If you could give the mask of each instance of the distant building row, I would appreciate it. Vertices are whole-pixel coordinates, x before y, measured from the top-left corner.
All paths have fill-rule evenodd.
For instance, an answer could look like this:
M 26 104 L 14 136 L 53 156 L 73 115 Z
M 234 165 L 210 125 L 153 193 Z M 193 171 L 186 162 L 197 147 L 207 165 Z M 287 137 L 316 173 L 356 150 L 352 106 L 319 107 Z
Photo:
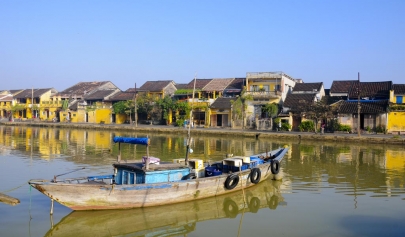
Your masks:
M 148 81 L 139 88 L 132 88 L 122 91 L 110 81 L 94 82 L 81 82 L 60 92 L 52 88 L 38 89 L 4 90 L 0 92 L 0 117 L 23 119 L 39 119 L 45 121 L 53 120 L 86 123 L 124 123 L 130 120 L 127 115 L 113 113 L 112 107 L 116 102 L 135 99 L 135 93 L 157 98 L 168 96 L 176 100 L 182 100 L 194 105 L 196 109 L 193 112 L 193 122 L 194 126 L 215 127 L 239 127 L 244 126 L 264 130 L 274 129 L 265 121 L 272 120 L 264 112 L 265 105 L 276 103 L 279 107 L 279 112 L 277 116 L 285 123 L 289 124 L 292 130 L 297 130 L 302 121 L 306 120 L 303 104 L 314 104 L 322 100 L 335 109 L 334 117 L 326 116 L 318 122 L 327 124 L 331 118 L 342 124 L 350 125 L 354 133 L 358 127 L 363 130 L 382 127 L 388 132 L 400 132 L 405 131 L 405 106 L 403 98 L 405 94 L 405 84 L 394 84 L 390 81 L 374 82 L 360 82 L 356 80 L 334 81 L 330 89 L 325 89 L 322 82 L 312 83 L 305 83 L 299 79 L 295 79 L 282 72 L 248 72 L 245 78 L 221 78 L 192 80 L 187 84 L 180 84 L 173 81 Z M 246 101 L 245 118 L 241 121 L 236 121 L 232 114 L 232 102 L 242 95 L 251 98 Z M 178 111 L 172 111 L 167 122 L 171 123 L 176 120 Z M 194 81 L 196 90 L 194 101 L 192 93 L 194 86 Z M 144 117 L 139 122 L 144 122 L 150 118 Z M 360 113 L 360 127 L 357 117 Z

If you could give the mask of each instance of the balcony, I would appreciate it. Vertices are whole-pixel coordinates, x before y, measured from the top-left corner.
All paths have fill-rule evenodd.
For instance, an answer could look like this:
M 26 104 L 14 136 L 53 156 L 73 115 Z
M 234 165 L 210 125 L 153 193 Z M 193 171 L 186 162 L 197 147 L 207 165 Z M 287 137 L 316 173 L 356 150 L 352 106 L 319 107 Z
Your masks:
M 244 94 L 248 95 L 252 95 L 254 100 L 261 100 L 276 99 L 281 97 L 281 92 L 275 91 L 248 91 Z
M 216 100 L 214 99 L 194 99 L 194 102 L 193 99 L 187 99 L 187 101 L 190 105 L 193 104 L 193 106 L 197 107 L 200 106 L 209 106 Z
M 1 104 L 0 107 L 0 109 L 4 109 L 9 110 L 13 107 L 9 104 L 5 104 L 7 105 Z
M 41 103 L 41 107 L 52 108 L 57 108 L 62 107 L 62 101 L 42 101 Z

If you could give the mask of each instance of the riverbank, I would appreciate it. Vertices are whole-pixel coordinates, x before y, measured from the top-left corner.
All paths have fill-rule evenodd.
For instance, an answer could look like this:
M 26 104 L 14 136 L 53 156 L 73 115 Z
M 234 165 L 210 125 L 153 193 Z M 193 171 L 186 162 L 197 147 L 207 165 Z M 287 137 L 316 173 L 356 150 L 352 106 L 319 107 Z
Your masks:
M 247 129 L 213 128 L 193 127 L 190 132 L 194 135 L 208 135 L 231 136 L 251 137 L 260 138 L 275 138 L 301 140 L 313 140 L 339 142 L 359 143 L 380 144 L 384 144 L 405 145 L 405 135 L 380 134 L 362 134 L 359 137 L 357 134 L 341 133 L 327 133 L 323 134 L 310 132 L 293 132 L 283 131 L 279 132 L 273 131 L 267 131 Z M 0 121 L 0 125 L 9 126 L 20 126 L 43 127 L 65 128 L 78 129 L 110 130 L 125 131 L 153 132 L 164 133 L 187 134 L 188 130 L 182 127 L 178 127 L 163 125 L 144 125 L 144 124 L 136 126 L 128 124 L 103 124 L 81 123 L 60 123 L 27 121 L 19 122 Z

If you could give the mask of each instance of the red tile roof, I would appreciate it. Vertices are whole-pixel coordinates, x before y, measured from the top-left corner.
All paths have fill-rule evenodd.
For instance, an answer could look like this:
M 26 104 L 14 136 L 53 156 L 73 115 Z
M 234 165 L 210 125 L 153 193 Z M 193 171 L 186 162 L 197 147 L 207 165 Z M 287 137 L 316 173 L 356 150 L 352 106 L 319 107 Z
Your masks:
M 140 88 L 140 90 L 152 92 L 160 92 L 164 90 L 170 83 L 174 84 L 174 82 L 170 80 L 164 80 L 160 81 L 148 81 L 143 84 Z
M 394 95 L 395 94 L 400 95 L 404 95 L 405 93 L 405 84 L 393 84 Z
M 110 82 L 108 81 L 101 81 L 99 82 L 80 82 L 71 87 L 68 88 L 58 93 L 57 96 L 60 96 L 64 98 L 68 98 L 72 96 L 75 97 L 73 96 L 81 97 L 85 95 L 85 94 L 95 90 L 108 83 Z
M 388 105 L 388 100 L 369 100 L 365 101 L 360 101 L 360 107 L 361 105 L 360 112 L 362 114 L 373 114 L 386 113 Z M 338 111 L 339 113 L 348 114 L 353 114 L 358 113 L 358 102 L 356 101 L 341 101 L 336 104 L 340 107 L 338 107 Z
M 289 108 L 293 111 L 299 111 L 301 107 L 302 107 L 308 104 L 314 103 L 316 94 L 288 94 L 283 104 L 283 107 L 285 107 Z
M 13 96 L 11 95 L 0 95 L 0 101 L 3 102 L 11 102 L 13 100 Z
M 319 92 L 321 89 L 323 85 L 322 81 L 317 83 L 296 83 L 293 90 L 295 92 L 299 91 L 302 92 Z
M 210 108 L 215 109 L 230 109 L 231 107 L 231 103 L 232 99 L 234 101 L 238 98 L 234 97 L 219 97 L 221 98 L 217 98 L 211 105 Z
M 245 84 L 246 78 L 235 78 L 225 89 L 224 91 L 240 91 L 244 88 Z
M 107 100 L 110 101 L 122 101 L 133 100 L 134 98 L 134 94 L 136 93 L 132 92 L 130 92 L 124 91 L 126 92 L 119 92 L 116 94 L 112 96 Z
M 392 81 L 387 81 L 385 82 L 360 82 L 360 97 L 362 98 L 367 97 L 370 99 L 389 99 L 390 91 L 391 89 L 392 91 Z M 358 81 L 355 81 L 352 85 L 349 91 L 349 99 L 357 99 L 358 97 L 359 85 Z
M 195 82 L 195 89 L 197 90 L 201 90 L 213 79 L 196 79 Z M 184 89 L 189 89 L 193 90 L 194 86 L 194 79 L 188 83 L 187 88 Z
M 24 90 L 21 92 L 15 95 L 14 94 L 14 98 L 19 99 L 26 98 L 30 98 L 32 97 L 37 98 L 41 96 L 45 93 L 51 90 L 53 90 L 53 92 L 56 92 L 56 90 L 52 88 L 47 88 L 43 89 L 28 89 Z
M 215 91 L 222 91 L 235 79 L 233 78 L 220 78 L 216 79 L 212 79 L 207 85 L 202 88 L 202 91 L 210 92 Z
M 330 89 L 330 93 L 348 93 L 351 87 L 354 82 L 357 82 L 357 80 L 345 80 L 341 81 L 333 81 L 333 82 Z
M 107 89 L 105 90 L 98 90 L 90 94 L 86 94 L 84 97 L 85 100 L 104 100 L 105 97 L 107 97 L 117 91 L 113 89 Z

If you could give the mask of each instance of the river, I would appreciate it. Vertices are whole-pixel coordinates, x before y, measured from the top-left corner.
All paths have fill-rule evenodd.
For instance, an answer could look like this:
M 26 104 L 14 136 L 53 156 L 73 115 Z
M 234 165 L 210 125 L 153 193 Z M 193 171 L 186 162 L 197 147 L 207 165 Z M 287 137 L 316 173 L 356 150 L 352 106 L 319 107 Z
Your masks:
M 99 131 L 34 127 L 0 126 L 0 194 L 18 199 L 21 203 L 14 205 L 3 200 L 0 204 L 0 236 L 181 236 L 195 237 L 214 236 L 405 236 L 405 151 L 403 145 L 376 145 L 305 141 L 296 141 L 228 136 L 204 136 L 192 137 L 190 158 L 200 158 L 207 162 L 220 160 L 230 153 L 236 156 L 246 156 L 288 145 L 290 150 L 281 163 L 282 180 L 267 180 L 242 192 L 191 202 L 160 207 L 110 211 L 73 211 L 55 202 L 54 215 L 50 215 L 51 200 L 27 184 L 29 179 L 49 179 L 62 174 L 62 178 L 102 174 L 110 174 L 118 153 L 118 146 L 111 141 L 114 136 L 147 136 L 151 139 L 150 154 L 164 161 L 185 157 L 186 135 L 172 134 Z M 122 159 L 139 159 L 147 152 L 143 146 L 123 146 Z

